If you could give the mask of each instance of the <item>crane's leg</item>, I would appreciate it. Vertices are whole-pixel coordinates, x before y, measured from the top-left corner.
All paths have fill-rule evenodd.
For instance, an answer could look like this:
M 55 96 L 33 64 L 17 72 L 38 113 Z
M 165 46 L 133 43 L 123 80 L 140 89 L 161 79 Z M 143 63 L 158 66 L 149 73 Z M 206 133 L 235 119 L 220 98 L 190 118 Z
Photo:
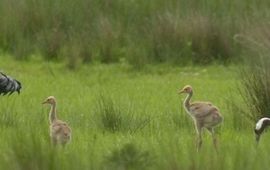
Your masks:
M 256 146 L 258 146 L 260 138 L 260 134 L 256 134 L 255 138 L 256 140 Z
M 202 131 L 202 127 L 197 124 L 196 124 L 197 138 L 197 151 L 199 151 L 202 145 L 202 134 L 201 136 Z
M 55 137 L 51 137 L 51 142 L 53 146 L 56 146 L 57 144 L 57 139 Z
M 214 146 L 214 147 L 217 152 L 217 139 L 213 128 L 207 128 L 207 130 L 211 133 Z

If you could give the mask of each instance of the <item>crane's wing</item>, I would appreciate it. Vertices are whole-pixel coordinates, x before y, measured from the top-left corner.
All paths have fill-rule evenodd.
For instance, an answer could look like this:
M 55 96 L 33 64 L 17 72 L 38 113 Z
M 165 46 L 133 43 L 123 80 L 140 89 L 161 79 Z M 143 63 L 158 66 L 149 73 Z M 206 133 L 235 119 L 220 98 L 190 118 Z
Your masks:
M 17 80 L 11 77 L 4 74 L 5 73 L 0 72 L 0 95 L 6 95 L 8 92 L 10 96 L 13 92 L 18 91 L 16 92 L 20 93 L 20 89 L 22 88 L 21 83 Z
M 198 118 L 206 117 L 214 112 L 219 112 L 218 108 L 211 103 L 209 102 L 195 102 L 190 105 L 190 111 L 192 114 L 194 116 Z
M 59 134 L 70 135 L 71 131 L 71 130 L 66 122 L 60 121 L 62 120 L 57 120 L 57 122 L 53 123 L 52 126 L 52 133 L 57 134 Z

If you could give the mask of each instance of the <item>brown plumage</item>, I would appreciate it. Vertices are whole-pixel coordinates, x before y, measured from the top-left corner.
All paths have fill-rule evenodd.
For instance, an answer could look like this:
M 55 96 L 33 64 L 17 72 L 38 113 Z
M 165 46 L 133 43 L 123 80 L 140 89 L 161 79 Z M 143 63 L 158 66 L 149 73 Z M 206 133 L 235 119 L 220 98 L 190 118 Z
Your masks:
M 212 104 L 213 103 L 207 102 L 195 102 L 191 103 L 190 100 L 193 94 L 193 91 L 191 86 L 189 85 L 185 85 L 179 92 L 179 94 L 186 93 L 188 94 L 183 104 L 186 111 L 193 119 L 197 133 L 197 147 L 198 151 L 201 147 L 202 143 L 202 136 L 201 138 L 202 129 L 205 128 L 211 133 L 213 139 L 213 143 L 216 150 L 217 148 L 217 144 L 215 135 L 214 131 L 214 127 L 222 122 L 223 119 L 217 107 Z
M 54 145 L 59 144 L 65 145 L 67 143 L 71 140 L 71 130 L 67 123 L 61 120 L 57 119 L 56 112 L 56 100 L 54 96 L 50 96 L 41 104 L 49 104 L 51 105 L 51 109 L 49 114 L 50 130 L 50 134 L 51 140 Z

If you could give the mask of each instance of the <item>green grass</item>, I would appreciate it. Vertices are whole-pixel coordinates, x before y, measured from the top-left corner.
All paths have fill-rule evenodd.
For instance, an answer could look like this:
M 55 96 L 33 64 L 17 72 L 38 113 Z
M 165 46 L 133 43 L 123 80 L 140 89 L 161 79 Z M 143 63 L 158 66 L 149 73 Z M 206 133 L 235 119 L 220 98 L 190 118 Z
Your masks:
M 210 0 L 169 0 L 165 1 L 161 0 L 138 0 L 134 1 L 126 0 L 101 1 L 97 0 L 60 0 L 56 2 L 52 0 L 41 1 L 31 0 L 22 0 L 18 3 L 14 0 L 1 0 L 0 5 L 0 50 L 22 60 L 28 59 L 30 55 L 41 55 L 44 60 L 59 60 L 67 62 L 69 68 L 74 69 L 82 63 L 96 62 L 107 63 L 113 63 L 121 61 L 125 61 L 136 67 L 150 63 L 168 63 L 181 65 L 190 64 L 228 63 L 238 61 L 246 43 L 242 44 L 234 38 L 239 36 L 246 40 L 254 39 L 254 32 L 259 32 L 262 27 L 269 31 L 269 9 L 270 4 L 268 0 L 261 0 L 257 2 L 249 0 L 243 1 L 228 0 L 224 1 Z M 263 39 L 268 35 L 266 31 L 259 40 Z
M 253 130 L 253 125 L 239 113 L 232 110 L 229 106 L 230 101 L 236 103 L 240 106 L 244 106 L 237 89 L 238 79 L 236 73 L 238 66 L 178 67 L 170 67 L 165 65 L 155 66 L 148 66 L 140 71 L 135 71 L 129 66 L 124 64 L 106 65 L 97 64 L 84 66 L 75 71 L 66 70 L 63 63 L 40 62 L 39 60 L 32 60 L 28 62 L 21 62 L 15 61 L 6 56 L 1 56 L 0 68 L 6 73 L 17 78 L 23 85 L 22 94 L 1 97 L 0 112 L 0 169 L 132 169 L 189 169 L 193 170 L 200 169 L 243 169 L 247 170 L 260 169 L 268 169 L 269 165 L 268 152 L 270 148 L 270 134 L 266 133 L 262 138 L 260 145 L 256 148 Z M 195 132 L 191 118 L 186 114 L 182 106 L 183 96 L 177 95 L 177 90 L 187 84 L 193 85 L 195 91 L 193 100 L 209 100 L 219 107 L 224 117 L 224 123 L 217 129 L 219 141 L 219 153 L 214 152 L 210 136 L 206 131 L 203 135 L 203 147 L 200 153 L 195 152 Z M 54 95 L 58 103 L 58 117 L 68 122 L 72 128 L 73 133 L 71 143 L 65 148 L 51 148 L 48 131 L 48 107 L 40 104 L 48 95 Z

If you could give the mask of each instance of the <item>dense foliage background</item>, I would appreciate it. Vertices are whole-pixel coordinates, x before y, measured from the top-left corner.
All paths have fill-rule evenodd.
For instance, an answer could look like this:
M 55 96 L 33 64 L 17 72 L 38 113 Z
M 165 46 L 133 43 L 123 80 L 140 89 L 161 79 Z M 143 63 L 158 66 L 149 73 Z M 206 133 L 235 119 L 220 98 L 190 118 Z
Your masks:
M 109 63 L 116 62 L 126 62 L 138 67 L 144 64 L 153 63 L 167 62 L 179 65 L 192 64 L 225 63 L 239 61 L 245 44 L 254 39 L 254 35 L 262 29 L 269 32 L 270 3 L 266 0 L 258 1 L 248 0 L 244 1 L 236 0 L 219 1 L 215 0 L 188 0 L 146 0 L 61 0 L 57 1 L 51 0 L 42 1 L 34 0 L 0 0 L 0 47 L 3 53 L 8 53 L 19 59 L 26 59 L 38 55 L 47 60 L 64 60 L 70 68 L 74 68 L 82 63 L 95 62 Z

